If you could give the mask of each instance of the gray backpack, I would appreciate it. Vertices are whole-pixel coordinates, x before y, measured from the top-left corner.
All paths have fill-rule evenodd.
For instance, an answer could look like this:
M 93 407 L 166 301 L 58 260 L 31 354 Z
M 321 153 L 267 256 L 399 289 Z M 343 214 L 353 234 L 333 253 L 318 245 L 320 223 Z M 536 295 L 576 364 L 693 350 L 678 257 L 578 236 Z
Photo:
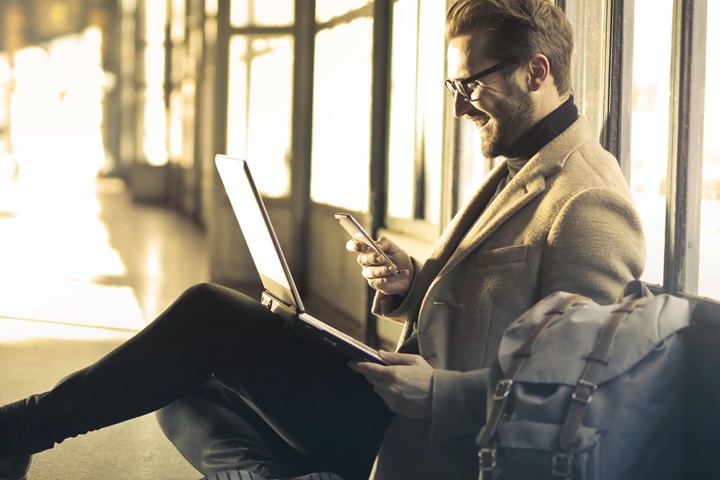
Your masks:
M 653 296 L 641 281 L 628 284 L 625 298 L 620 304 L 601 306 L 582 296 L 559 292 L 545 298 L 512 323 L 503 335 L 496 364 L 491 370 L 491 380 L 496 389 L 489 389 L 487 424 L 478 434 L 480 480 L 572 479 L 577 480 L 679 480 L 682 459 L 683 371 L 683 337 L 677 333 L 689 324 L 689 306 L 686 300 L 665 294 Z

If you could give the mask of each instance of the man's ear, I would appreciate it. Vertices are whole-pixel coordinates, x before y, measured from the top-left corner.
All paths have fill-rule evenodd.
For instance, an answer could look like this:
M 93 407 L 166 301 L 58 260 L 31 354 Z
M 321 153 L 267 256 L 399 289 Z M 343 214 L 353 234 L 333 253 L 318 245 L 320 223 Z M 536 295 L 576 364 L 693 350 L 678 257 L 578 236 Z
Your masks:
M 551 76 L 549 60 L 543 54 L 535 54 L 528 63 L 528 87 L 530 91 L 538 91 L 542 86 Z

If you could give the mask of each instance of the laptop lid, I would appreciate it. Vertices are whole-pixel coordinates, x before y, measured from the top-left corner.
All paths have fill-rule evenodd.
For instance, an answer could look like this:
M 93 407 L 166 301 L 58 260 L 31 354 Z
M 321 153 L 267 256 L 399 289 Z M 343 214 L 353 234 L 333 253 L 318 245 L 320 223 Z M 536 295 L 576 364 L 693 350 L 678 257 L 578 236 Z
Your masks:
M 320 342 L 333 348 L 358 361 L 368 361 L 387 365 L 379 356 L 377 351 L 344 333 L 305 313 L 304 308 L 263 202 L 255 184 L 246 161 L 222 155 L 216 155 L 215 160 L 218 171 L 264 287 L 263 304 L 274 312 L 284 317 L 288 314 L 300 320 L 300 332 L 311 336 Z M 271 301 L 266 303 L 268 293 Z M 277 308 L 283 303 L 284 308 Z
M 247 161 L 223 155 L 216 155 L 215 162 L 233 210 L 236 216 L 264 288 L 273 296 L 295 309 L 298 314 L 305 311 L 266 209 L 252 177 Z

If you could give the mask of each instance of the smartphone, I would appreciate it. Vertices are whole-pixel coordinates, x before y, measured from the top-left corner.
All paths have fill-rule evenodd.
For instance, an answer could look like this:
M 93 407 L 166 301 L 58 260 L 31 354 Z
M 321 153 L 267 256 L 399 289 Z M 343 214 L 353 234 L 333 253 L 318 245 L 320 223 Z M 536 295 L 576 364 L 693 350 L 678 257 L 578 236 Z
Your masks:
M 342 227 L 348 232 L 353 239 L 360 241 L 369 247 L 377 254 L 384 258 L 386 265 L 395 265 L 392 261 L 355 219 L 353 216 L 347 213 L 336 213 L 334 216 Z M 395 273 L 398 273 L 397 267 Z

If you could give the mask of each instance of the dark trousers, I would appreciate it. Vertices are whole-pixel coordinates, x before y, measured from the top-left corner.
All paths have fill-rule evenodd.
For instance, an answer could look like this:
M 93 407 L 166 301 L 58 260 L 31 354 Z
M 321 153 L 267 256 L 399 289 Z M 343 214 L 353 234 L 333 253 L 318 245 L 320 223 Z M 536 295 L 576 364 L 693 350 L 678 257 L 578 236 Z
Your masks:
M 392 415 L 364 378 L 347 368 L 347 358 L 288 331 L 283 321 L 256 301 L 230 289 L 202 283 L 190 288 L 150 325 L 96 363 L 65 378 L 50 391 L 3 407 L 0 411 L 0 453 L 23 454 L 40 452 L 68 438 L 158 410 L 160 425 L 182 454 L 205 475 L 238 467 L 280 478 L 316 470 L 333 471 L 348 480 L 367 478 L 381 439 Z

